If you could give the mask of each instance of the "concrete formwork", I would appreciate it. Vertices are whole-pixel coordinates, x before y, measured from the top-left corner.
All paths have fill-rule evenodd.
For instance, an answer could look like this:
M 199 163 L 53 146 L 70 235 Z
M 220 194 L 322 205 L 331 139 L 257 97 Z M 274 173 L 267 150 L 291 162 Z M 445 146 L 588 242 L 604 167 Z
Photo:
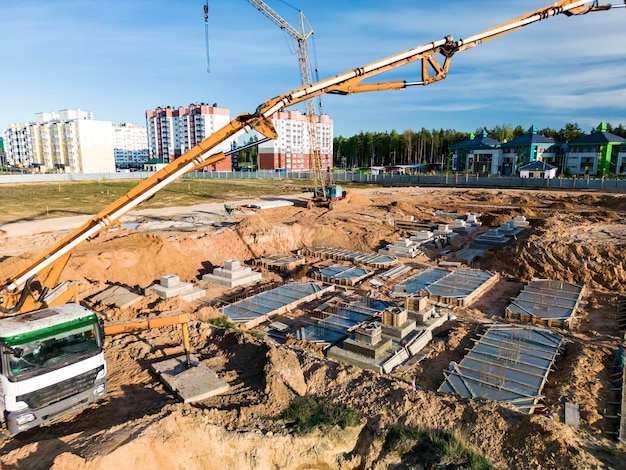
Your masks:
M 448 315 L 436 314 L 436 317 L 420 328 L 416 328 L 416 320 L 409 318 L 407 310 L 393 306 L 382 311 L 382 324 L 379 318 L 358 325 L 353 329 L 348 331 L 352 334 L 342 342 L 328 349 L 327 354 L 328 358 L 341 361 L 361 368 L 380 372 L 389 373 L 413 356 L 417 355 L 432 339 L 432 331 L 446 321 Z
M 401 297 L 416 294 L 422 292 L 429 285 L 449 274 L 450 271 L 441 269 L 431 268 L 414 275 L 395 286 L 391 295 L 395 297 Z
M 467 354 L 459 364 L 451 363 L 447 371 L 444 371 L 445 379 L 438 391 L 453 393 L 468 398 L 480 397 L 509 403 L 525 413 L 532 413 L 536 407 L 549 373 L 557 356 L 564 345 L 564 338 L 546 329 L 509 325 L 493 325 L 482 337 Z
M 323 248 L 305 248 L 301 250 L 301 254 L 306 256 L 307 255 L 321 258 L 348 261 L 355 263 L 359 263 L 368 266 L 378 268 L 386 268 L 397 264 L 397 259 L 391 256 L 381 255 L 372 255 L 342 250 Z
M 505 317 L 518 320 L 523 322 L 552 327 L 570 328 L 574 319 L 585 291 L 585 287 L 561 281 L 551 280 L 533 280 L 527 284 L 520 294 L 511 303 L 505 310 Z
M 286 284 L 239 301 L 220 309 L 222 313 L 228 316 L 231 320 L 240 324 L 246 329 L 253 328 L 275 316 L 283 313 L 303 303 L 319 298 L 325 293 L 333 291 L 335 286 L 321 286 L 315 283 L 297 282 Z
M 305 264 L 305 259 L 297 256 L 287 255 L 272 255 L 274 256 L 265 257 L 255 260 L 253 264 L 275 271 L 287 271 L 293 269 L 297 266 Z
M 475 269 L 464 268 L 450 273 L 424 288 L 430 300 L 450 305 L 464 307 L 468 306 L 487 290 L 497 283 L 499 274 Z
M 335 265 L 323 268 L 309 275 L 313 278 L 324 282 L 342 285 L 353 286 L 364 279 L 372 275 L 373 271 L 353 266 L 348 266 Z
M 393 304 L 381 300 L 365 298 L 356 302 L 348 303 L 342 303 L 338 305 L 328 306 L 322 311 L 317 311 L 317 318 L 312 319 L 310 324 L 301 328 L 295 332 L 295 338 L 315 343 L 325 344 L 329 346 L 338 342 L 348 337 L 353 329 L 359 324 L 371 320 L 381 312 Z

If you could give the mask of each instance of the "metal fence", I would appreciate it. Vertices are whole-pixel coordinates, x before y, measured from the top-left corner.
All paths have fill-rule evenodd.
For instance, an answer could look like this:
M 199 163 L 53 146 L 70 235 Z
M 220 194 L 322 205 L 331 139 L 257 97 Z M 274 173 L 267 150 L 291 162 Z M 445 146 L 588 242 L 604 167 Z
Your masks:
M 566 189 L 589 190 L 626 191 L 626 178 L 560 177 L 551 179 L 531 178 L 523 178 L 512 176 L 481 176 L 465 174 L 411 174 L 397 175 L 381 174 L 376 175 L 347 171 L 332 172 L 336 183 L 369 183 L 383 185 L 430 186 L 479 187 L 543 189 Z M 153 173 L 147 172 L 122 173 L 68 174 L 64 173 L 48 174 L 39 174 L 19 173 L 0 176 L 0 184 L 17 184 L 54 182 L 125 180 L 143 180 Z M 280 180 L 299 179 L 311 179 L 311 171 L 293 171 L 281 172 L 260 170 L 255 172 L 241 171 L 221 172 L 207 171 L 189 173 L 183 178 L 212 179 L 276 179 Z

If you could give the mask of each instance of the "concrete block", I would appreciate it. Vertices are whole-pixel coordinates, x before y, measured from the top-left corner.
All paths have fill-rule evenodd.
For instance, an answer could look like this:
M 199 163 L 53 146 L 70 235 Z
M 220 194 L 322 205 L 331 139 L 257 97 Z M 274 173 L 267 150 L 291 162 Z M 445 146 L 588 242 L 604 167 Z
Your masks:
M 350 338 L 349 338 L 344 341 L 343 346 L 344 349 L 365 357 L 370 358 L 377 359 L 381 358 L 392 345 L 392 339 L 385 339 L 374 345 L 368 345 Z
M 206 294 L 206 290 L 198 287 L 194 286 L 190 293 L 184 294 L 182 294 L 181 297 L 184 300 L 188 302 L 204 297 Z
M 396 339 L 400 340 L 404 338 L 411 332 L 415 329 L 417 323 L 413 320 L 408 320 L 401 325 L 396 326 L 388 325 L 382 325 L 382 329 L 383 335 Z
M 224 263 L 224 269 L 228 271 L 232 271 L 241 267 L 240 261 L 236 259 L 232 259 L 230 260 L 225 260 Z
M 160 282 L 161 286 L 168 288 L 172 288 L 177 286 L 180 284 L 180 280 L 179 276 L 173 275 L 165 275 L 160 278 Z
M 163 298 L 169 298 L 190 293 L 193 289 L 192 284 L 188 283 L 180 283 L 174 287 L 167 287 L 160 285 L 155 285 L 153 288 L 154 293 Z

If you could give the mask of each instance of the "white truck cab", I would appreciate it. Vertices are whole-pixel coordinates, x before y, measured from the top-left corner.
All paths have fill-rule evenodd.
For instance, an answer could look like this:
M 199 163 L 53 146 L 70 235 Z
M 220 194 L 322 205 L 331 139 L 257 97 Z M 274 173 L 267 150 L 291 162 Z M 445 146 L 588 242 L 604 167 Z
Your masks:
M 40 425 L 48 424 L 72 412 L 83 408 L 106 394 L 106 365 L 103 352 L 103 332 L 95 313 L 77 304 L 72 303 L 0 319 L 0 412 L 7 431 L 12 435 Z

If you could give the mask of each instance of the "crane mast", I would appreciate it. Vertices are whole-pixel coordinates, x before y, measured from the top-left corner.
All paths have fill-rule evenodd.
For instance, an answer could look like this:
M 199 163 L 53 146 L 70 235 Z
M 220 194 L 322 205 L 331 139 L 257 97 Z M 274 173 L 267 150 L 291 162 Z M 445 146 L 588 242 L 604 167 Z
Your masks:
M 299 31 L 293 27 L 277 13 L 273 10 L 264 2 L 260 0 L 246 0 L 251 4 L 279 27 L 285 31 L 297 41 L 297 52 L 302 86 L 306 87 L 313 83 L 311 67 L 307 44 L 307 40 L 314 32 L 301 10 L 299 11 L 300 15 Z M 317 116 L 315 107 L 314 98 L 305 100 L 305 109 L 310 151 L 310 165 L 314 184 L 321 184 L 321 194 L 325 196 L 326 192 L 325 188 L 326 182 L 323 176 L 323 172 L 321 160 L 321 147 L 317 123 Z
M 71 255 L 81 244 L 118 223 L 120 218 L 167 185 L 186 174 L 224 159 L 226 155 L 218 150 L 226 140 L 237 137 L 254 129 L 270 139 L 276 139 L 277 135 L 270 118 L 280 110 L 327 93 L 346 95 L 364 92 L 405 89 L 410 86 L 430 84 L 445 79 L 453 55 L 525 26 L 562 14 L 569 16 L 610 9 L 611 5 L 598 5 L 596 1 L 582 0 L 562 0 L 463 40 L 456 41 L 450 36 L 413 48 L 282 94 L 261 103 L 253 114 L 244 112 L 169 164 L 143 181 L 48 249 L 19 272 L 0 284 L 0 318 L 66 303 L 77 289 L 62 289 L 58 281 Z M 362 83 L 363 80 L 420 60 L 422 76 L 420 81 L 390 81 L 375 83 Z M 435 53 L 445 57 L 442 66 L 435 58 Z

